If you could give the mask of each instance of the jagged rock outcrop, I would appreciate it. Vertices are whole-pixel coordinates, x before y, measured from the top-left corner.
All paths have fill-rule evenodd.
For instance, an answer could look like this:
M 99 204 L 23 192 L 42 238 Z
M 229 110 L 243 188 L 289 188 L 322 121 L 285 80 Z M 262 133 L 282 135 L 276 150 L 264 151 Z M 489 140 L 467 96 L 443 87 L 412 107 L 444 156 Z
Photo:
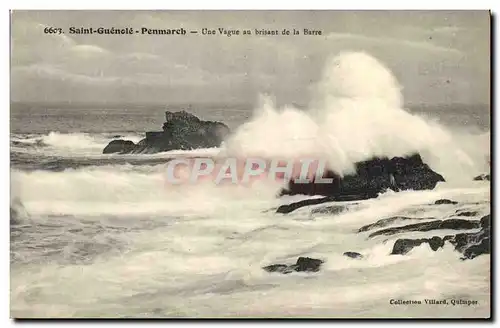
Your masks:
M 201 120 L 196 116 L 185 111 L 173 112 L 165 112 L 166 121 L 163 125 L 163 131 L 146 132 L 146 138 L 134 145 L 132 141 L 118 140 L 113 140 L 104 149 L 103 153 L 154 153 L 175 150 L 188 150 L 192 149 L 218 147 L 230 131 L 226 125 L 220 122 L 208 121 Z
M 396 191 L 411 189 L 416 190 L 433 189 L 439 181 L 445 181 L 443 177 L 429 168 L 429 166 L 422 162 L 421 156 L 417 154 L 405 158 L 397 157 L 390 159 L 383 159 L 377 158 L 367 161 L 356 163 L 356 174 L 347 175 L 342 178 L 330 170 L 322 177 L 334 179 L 331 183 L 315 183 L 314 181 L 307 183 L 297 183 L 292 180 L 288 183 L 288 188 L 282 190 L 279 196 L 300 194 L 305 195 L 322 195 L 327 197 L 319 199 L 310 199 L 290 204 L 280 206 L 276 212 L 286 214 L 302 207 L 328 202 L 362 200 L 378 197 L 379 193 L 385 192 L 389 189 Z
M 351 199 L 366 199 L 366 194 L 375 197 L 379 193 L 390 189 L 397 191 L 410 189 L 415 190 L 433 189 L 439 181 L 445 181 L 441 175 L 435 172 L 426 164 L 422 160 L 418 153 L 408 157 L 378 158 L 356 163 L 356 173 L 347 175 L 342 178 L 333 171 L 328 171 L 322 178 L 330 178 L 334 180 L 330 183 L 315 183 L 314 181 L 307 183 L 297 183 L 291 179 L 287 188 L 282 191 L 280 195 L 319 195 L 340 197 L 350 196 Z

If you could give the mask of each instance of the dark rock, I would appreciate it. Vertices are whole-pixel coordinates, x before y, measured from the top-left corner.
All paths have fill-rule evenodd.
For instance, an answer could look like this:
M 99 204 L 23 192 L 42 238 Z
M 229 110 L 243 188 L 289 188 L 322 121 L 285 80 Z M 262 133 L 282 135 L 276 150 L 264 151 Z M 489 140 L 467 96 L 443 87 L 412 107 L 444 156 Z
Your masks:
M 345 207 L 343 206 L 328 206 L 326 207 L 316 208 L 311 211 L 312 214 L 328 214 L 333 215 L 342 213 L 345 209 Z
M 472 229 L 480 227 L 480 221 L 478 220 L 449 219 L 447 220 L 439 220 L 396 227 L 379 230 L 369 235 L 370 238 L 381 235 L 392 235 L 398 233 L 408 232 L 413 231 L 428 231 L 441 229 L 464 230 Z
M 337 202 L 346 201 L 359 200 L 373 198 L 377 196 L 369 193 L 360 194 L 356 195 L 342 195 L 326 197 L 313 199 L 308 199 L 293 203 L 280 206 L 277 210 L 276 213 L 286 214 L 296 210 L 296 209 L 307 206 L 315 205 L 328 202 Z
M 343 255 L 351 258 L 361 258 L 363 257 L 360 253 L 354 252 L 344 252 Z
M 491 252 L 490 246 L 491 247 L 490 237 L 488 236 L 481 240 L 479 244 L 475 244 L 465 249 L 463 253 L 464 257 L 463 259 L 472 259 L 480 255 L 484 254 L 488 254 L 492 253 Z
M 163 131 L 158 131 L 146 132 L 146 138 L 142 140 L 132 148 L 127 148 L 126 153 L 154 153 L 172 150 L 186 150 L 202 148 L 218 147 L 230 131 L 226 125 L 220 122 L 206 121 L 201 120 L 197 117 L 185 111 L 175 112 L 166 111 L 165 115 L 167 120 L 163 125 Z
M 359 229 L 358 232 L 363 232 L 377 228 L 383 227 L 398 221 L 409 220 L 423 220 L 436 219 L 434 218 L 427 217 L 421 218 L 409 217 L 399 216 L 395 216 L 397 217 L 393 217 L 379 220 L 375 223 L 364 226 Z
M 450 239 L 450 243 L 454 245 L 456 250 L 463 253 L 468 258 L 472 258 L 478 255 L 490 253 L 490 227 L 490 215 L 487 215 L 479 220 L 482 228 L 480 231 L 473 233 L 463 233 L 455 235 L 454 237 Z M 466 250 L 471 249 L 468 251 Z
M 343 206 L 325 206 L 327 207 L 323 207 L 315 208 L 311 210 L 311 214 L 327 214 L 334 215 L 342 213 L 347 208 Z
M 299 272 L 315 272 L 319 271 L 321 264 L 324 263 L 322 260 L 310 258 L 308 257 L 299 257 L 296 263 L 296 267 L 295 270 Z
M 475 177 L 473 180 L 478 181 L 490 181 L 490 174 L 482 174 L 480 175 Z
M 398 239 L 395 243 L 392 250 L 391 255 L 403 255 L 407 253 L 415 247 L 417 247 L 424 243 L 428 243 L 433 251 L 435 251 L 440 248 L 443 247 L 445 240 L 439 237 L 435 236 L 431 238 L 413 239 Z
M 482 229 L 478 232 L 466 233 L 462 233 L 455 235 L 448 235 L 442 238 L 435 236 L 429 239 L 425 238 L 419 239 L 399 239 L 395 242 L 391 254 L 399 254 L 403 255 L 407 253 L 412 249 L 424 243 L 429 243 L 431 249 L 435 251 L 444 245 L 445 242 L 448 242 L 455 246 L 455 250 L 463 254 L 462 260 L 471 259 L 483 254 L 490 254 L 491 250 L 490 215 L 487 215 L 479 220 Z
M 458 202 L 446 199 L 442 199 L 438 200 L 434 203 L 435 205 L 448 204 L 458 204 Z
M 307 257 L 299 257 L 295 265 L 276 264 L 270 265 L 262 268 L 268 272 L 276 272 L 286 274 L 293 272 L 318 272 L 321 266 L 324 261 Z
M 290 180 L 287 188 L 281 191 L 281 195 L 295 195 L 299 194 L 308 195 L 318 195 L 333 196 L 350 195 L 353 200 L 360 199 L 366 199 L 367 194 L 374 198 L 380 193 L 390 189 L 397 191 L 409 189 L 418 190 L 433 189 L 439 181 L 445 181 L 443 177 L 439 174 L 430 169 L 428 165 L 422 162 L 420 155 L 416 154 L 408 157 L 395 157 L 391 159 L 385 158 L 375 158 L 365 161 L 356 163 L 356 173 L 341 177 L 333 171 L 327 171 L 322 178 L 330 178 L 334 181 L 330 183 L 316 183 L 314 179 L 311 183 L 297 183 L 293 180 Z
M 482 228 L 489 228 L 491 225 L 490 214 L 489 214 L 485 216 L 480 219 L 480 224 Z
M 331 202 L 336 201 L 331 197 L 323 197 L 325 198 L 308 199 L 296 202 L 289 204 L 279 206 L 275 213 L 278 213 L 287 214 L 299 208 L 323 203 L 327 202 Z
M 118 139 L 120 140 L 114 140 L 109 143 L 103 150 L 103 154 L 120 153 L 120 154 L 129 153 L 134 150 L 135 146 L 136 146 L 134 142 L 126 140 Z
M 474 216 L 478 214 L 478 212 L 472 211 L 467 211 L 461 212 L 457 211 L 456 214 L 458 216 L 463 216 L 470 217 Z
M 268 272 L 276 272 L 285 274 L 290 273 L 294 271 L 292 267 L 284 264 L 274 264 L 262 268 Z

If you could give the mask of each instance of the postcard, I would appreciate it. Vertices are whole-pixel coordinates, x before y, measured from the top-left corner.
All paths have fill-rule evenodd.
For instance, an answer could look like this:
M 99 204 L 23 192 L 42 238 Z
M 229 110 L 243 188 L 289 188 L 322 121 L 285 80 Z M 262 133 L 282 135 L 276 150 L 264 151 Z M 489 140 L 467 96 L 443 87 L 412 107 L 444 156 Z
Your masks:
M 311 319 L 410 318 L 491 318 L 491 301 L 490 66 L 490 11 L 359 11 L 311 10 L 306 11 L 44 10 L 12 10 L 11 14 L 10 197 L 10 312 L 11 318 L 307 318 Z

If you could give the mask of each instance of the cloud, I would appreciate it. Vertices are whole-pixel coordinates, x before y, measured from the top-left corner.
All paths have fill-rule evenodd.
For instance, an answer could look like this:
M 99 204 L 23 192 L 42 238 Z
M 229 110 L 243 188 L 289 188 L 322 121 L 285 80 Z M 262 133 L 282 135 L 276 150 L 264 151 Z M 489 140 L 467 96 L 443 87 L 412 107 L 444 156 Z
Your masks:
M 440 52 L 455 55 L 463 55 L 462 51 L 454 48 L 449 48 L 436 45 L 430 42 L 426 42 L 409 40 L 392 38 L 382 37 L 372 37 L 364 35 L 344 33 L 329 33 L 326 37 L 326 39 L 334 41 L 342 40 L 362 42 L 368 44 L 382 45 L 391 46 L 401 46 L 419 49 L 431 52 Z
M 319 16 L 311 18 L 307 13 L 295 13 L 288 22 L 278 20 L 280 15 L 256 13 L 252 16 L 185 12 L 101 12 L 100 14 L 45 13 L 16 16 L 12 23 L 12 76 L 19 86 L 34 84 L 29 97 L 46 97 L 35 86 L 43 86 L 45 91 L 62 87 L 56 81 L 63 81 L 68 88 L 93 85 L 104 88 L 98 97 L 119 99 L 134 90 L 133 95 L 141 99 L 147 95 L 165 99 L 169 89 L 184 95 L 190 99 L 198 97 L 202 91 L 190 92 L 198 89 L 224 97 L 240 89 L 254 96 L 260 92 L 276 93 L 292 98 L 298 95 L 303 98 L 309 85 L 318 78 L 326 58 L 344 50 L 363 50 L 375 56 L 390 67 L 411 96 L 417 98 L 441 99 L 441 92 L 450 93 L 454 87 L 462 90 L 453 94 L 465 93 L 463 80 L 472 80 L 488 73 L 489 66 L 484 64 L 484 47 L 478 50 L 471 46 L 478 35 L 476 30 L 452 25 L 445 27 L 442 20 L 436 20 L 440 24 L 421 22 L 417 18 L 412 22 L 394 23 L 369 20 L 365 16 L 344 29 L 342 23 L 350 20 L 321 20 Z M 233 37 L 215 36 L 104 36 L 49 34 L 43 32 L 47 22 L 54 26 L 87 26 L 105 21 L 112 26 L 128 26 L 162 28 L 182 26 L 187 29 L 200 29 L 204 27 L 253 28 L 280 28 L 294 26 L 299 28 L 296 17 L 310 17 L 305 21 L 314 29 L 314 24 L 323 24 L 324 36 Z M 451 79 L 454 83 L 447 85 L 435 84 L 440 78 Z M 477 89 L 484 89 L 484 83 L 479 83 Z M 357 33 L 339 33 L 343 31 L 360 31 Z M 149 86 L 157 91 L 153 93 L 147 91 Z M 19 92 L 19 96 L 29 96 Z

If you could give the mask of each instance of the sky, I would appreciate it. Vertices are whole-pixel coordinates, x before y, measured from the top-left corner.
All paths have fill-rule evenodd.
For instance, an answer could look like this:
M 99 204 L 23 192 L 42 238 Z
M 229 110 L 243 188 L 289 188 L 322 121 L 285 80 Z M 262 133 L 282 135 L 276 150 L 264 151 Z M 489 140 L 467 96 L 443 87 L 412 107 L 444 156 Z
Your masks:
M 326 60 L 342 51 L 364 51 L 375 57 L 389 67 L 403 87 L 403 96 L 407 104 L 490 104 L 490 17 L 488 11 L 206 11 L 13 11 L 11 15 L 11 100 L 37 102 L 148 103 L 197 103 L 208 102 L 243 103 L 254 102 L 260 94 L 271 94 L 281 103 L 306 104 L 310 99 L 312 85 L 319 80 Z M 185 36 L 140 35 L 78 35 L 69 33 L 69 27 L 142 28 L 164 29 L 183 27 L 187 30 L 227 28 L 232 29 L 307 29 L 323 31 L 321 36 L 205 36 L 189 33 Z M 65 34 L 44 34 L 44 27 L 61 27 Z

